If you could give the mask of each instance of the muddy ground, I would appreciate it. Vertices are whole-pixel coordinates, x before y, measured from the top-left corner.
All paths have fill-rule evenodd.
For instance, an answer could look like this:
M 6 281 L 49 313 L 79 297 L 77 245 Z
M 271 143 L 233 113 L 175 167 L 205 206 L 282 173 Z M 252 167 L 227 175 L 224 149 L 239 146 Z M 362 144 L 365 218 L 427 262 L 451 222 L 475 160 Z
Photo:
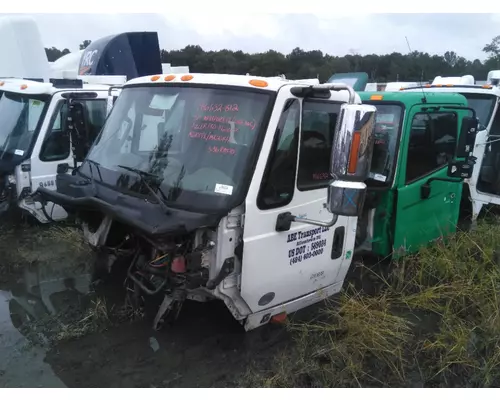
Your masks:
M 152 329 L 150 317 L 130 312 L 124 305 L 125 294 L 120 285 L 105 284 L 91 285 L 90 273 L 92 256 L 80 239 L 77 231 L 67 228 L 50 229 L 24 226 L 20 228 L 3 228 L 0 237 L 0 346 L 2 353 L 0 360 L 0 387 L 229 387 L 238 386 L 249 367 L 266 366 L 290 339 L 283 327 L 271 327 L 246 334 L 221 303 L 198 304 L 186 302 L 178 322 L 158 332 Z

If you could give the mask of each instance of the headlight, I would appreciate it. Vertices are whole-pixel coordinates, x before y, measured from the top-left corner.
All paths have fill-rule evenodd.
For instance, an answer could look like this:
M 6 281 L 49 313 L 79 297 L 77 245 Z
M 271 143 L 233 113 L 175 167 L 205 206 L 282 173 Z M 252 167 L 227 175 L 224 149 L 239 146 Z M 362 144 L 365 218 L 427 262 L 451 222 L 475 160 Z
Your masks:
M 9 184 L 14 184 L 16 183 L 16 179 L 14 175 L 8 175 L 7 179 Z

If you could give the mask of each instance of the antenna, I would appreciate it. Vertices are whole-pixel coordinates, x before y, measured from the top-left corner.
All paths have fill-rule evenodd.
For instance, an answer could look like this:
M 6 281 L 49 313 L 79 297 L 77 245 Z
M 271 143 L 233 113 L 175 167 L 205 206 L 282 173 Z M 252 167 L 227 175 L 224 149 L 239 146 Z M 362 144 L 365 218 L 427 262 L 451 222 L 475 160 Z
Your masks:
M 423 88 L 423 69 L 420 78 L 420 85 L 422 92 L 423 96 L 422 101 L 424 104 L 427 103 L 427 100 L 424 89 Z M 411 54 L 412 52 L 407 36 L 405 36 L 405 39 L 407 43 L 409 50 Z

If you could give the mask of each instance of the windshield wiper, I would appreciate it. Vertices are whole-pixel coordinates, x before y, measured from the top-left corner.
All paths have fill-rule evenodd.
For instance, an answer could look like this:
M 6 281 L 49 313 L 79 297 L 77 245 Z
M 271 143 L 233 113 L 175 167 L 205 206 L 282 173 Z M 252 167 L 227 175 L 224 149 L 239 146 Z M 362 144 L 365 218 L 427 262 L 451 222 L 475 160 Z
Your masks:
M 92 165 L 95 165 L 97 169 L 98 174 L 101 181 L 102 182 L 103 180 L 100 169 L 100 164 L 97 162 L 90 159 L 86 159 L 86 160 L 89 164 L 90 174 L 91 174 L 90 179 L 90 183 L 91 183 L 94 196 L 98 195 L 97 194 L 97 186 L 96 188 L 95 183 Z
M 93 171 L 91 165 L 95 165 L 97 169 L 97 171 L 99 175 L 100 180 L 103 181 L 103 180 L 100 169 L 100 164 L 97 162 L 93 160 L 89 159 L 85 160 L 89 163 L 90 170 L 93 177 Z
M 156 187 L 162 196 L 163 200 L 146 181 L 144 177 L 147 176 L 157 178 L 159 177 L 157 175 L 134 168 L 126 166 L 121 165 L 117 165 L 117 167 L 133 172 L 138 175 L 141 181 L 155 198 L 162 207 L 167 214 L 170 214 L 171 212 L 166 203 L 166 196 L 159 186 Z

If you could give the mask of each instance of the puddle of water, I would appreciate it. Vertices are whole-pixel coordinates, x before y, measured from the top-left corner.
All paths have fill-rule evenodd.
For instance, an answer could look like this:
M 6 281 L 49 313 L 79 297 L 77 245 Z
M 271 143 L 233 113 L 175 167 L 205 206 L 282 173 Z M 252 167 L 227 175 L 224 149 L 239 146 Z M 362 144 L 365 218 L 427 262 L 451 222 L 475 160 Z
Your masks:
M 125 295 L 120 281 L 115 292 L 112 284 L 96 288 L 98 294 L 91 291 L 89 271 L 91 258 L 88 254 L 80 252 L 62 239 L 55 240 L 40 230 L 11 235 L 10 243 L 2 233 L 0 244 L 0 336 L 0 387 L 148 387 L 152 386 L 171 387 L 202 387 L 235 385 L 236 377 L 245 370 L 250 361 L 272 357 L 271 340 L 264 343 L 250 333 L 244 334 L 242 328 L 233 318 L 222 302 L 213 304 L 185 303 L 179 321 L 158 333 L 152 330 L 152 317 L 133 323 L 129 320 L 113 323 L 102 330 L 86 331 L 80 322 L 90 323 L 86 311 L 92 311 L 97 323 L 103 311 L 90 301 L 95 295 L 109 305 L 121 305 Z M 58 340 L 61 332 L 69 340 Z M 71 332 L 65 329 L 71 324 Z
M 63 383 L 54 373 L 51 367 L 44 362 L 45 352 L 44 348 L 31 347 L 29 342 L 12 323 L 9 305 L 13 299 L 10 292 L 0 291 L 0 347 L 2 350 L 2 357 L 0 357 L 0 382 L 2 387 L 66 387 Z
M 0 387 L 62 387 L 66 386 L 56 375 L 49 364 L 45 362 L 50 340 L 45 330 L 44 321 L 48 324 L 62 324 L 59 315 L 69 309 L 82 311 L 82 298 L 90 292 L 90 275 L 81 270 L 76 275 L 74 270 L 49 267 L 39 265 L 24 268 L 22 275 L 15 283 L 11 283 L 6 290 L 0 290 L 0 346 L 2 353 L 0 360 Z

